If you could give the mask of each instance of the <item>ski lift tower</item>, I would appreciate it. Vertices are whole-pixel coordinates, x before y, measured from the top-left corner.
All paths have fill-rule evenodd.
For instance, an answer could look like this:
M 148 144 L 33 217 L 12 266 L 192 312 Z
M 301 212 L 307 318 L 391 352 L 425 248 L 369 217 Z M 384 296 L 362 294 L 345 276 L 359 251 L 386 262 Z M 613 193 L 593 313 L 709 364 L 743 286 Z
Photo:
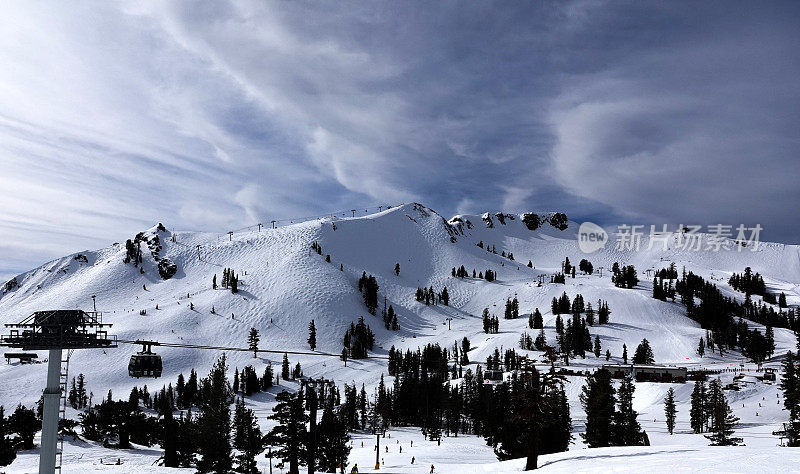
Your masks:
M 105 348 L 117 348 L 116 336 L 108 336 L 107 329 L 112 325 L 102 323 L 102 313 L 77 310 L 50 310 L 36 312 L 19 323 L 5 325 L 11 332 L 0 339 L 0 345 L 27 350 L 49 350 L 47 381 L 43 396 L 42 431 L 39 468 L 39 474 L 55 474 L 58 452 L 58 426 L 60 415 L 59 403 L 65 394 L 67 373 L 62 372 L 62 363 L 68 363 L 69 357 L 62 362 L 62 350 L 67 349 L 69 354 L 76 349 Z

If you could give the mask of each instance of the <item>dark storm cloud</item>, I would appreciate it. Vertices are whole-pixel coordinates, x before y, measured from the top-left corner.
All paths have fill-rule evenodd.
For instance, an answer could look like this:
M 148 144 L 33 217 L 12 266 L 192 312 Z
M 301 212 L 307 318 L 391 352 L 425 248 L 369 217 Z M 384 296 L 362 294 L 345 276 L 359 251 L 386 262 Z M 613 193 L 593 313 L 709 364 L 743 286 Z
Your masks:
M 0 29 L 0 132 L 0 209 L 4 238 L 0 246 L 0 272 L 9 273 L 68 252 L 117 241 L 159 219 L 179 228 L 222 230 L 262 220 L 375 202 L 422 201 L 446 214 L 454 212 L 561 210 L 578 219 L 680 223 L 760 223 L 771 239 L 796 242 L 799 226 L 794 209 L 800 200 L 798 142 L 800 99 L 798 84 L 799 8 L 796 3 L 672 2 L 358 2 L 239 2 L 64 5 L 28 2 L 9 5 Z

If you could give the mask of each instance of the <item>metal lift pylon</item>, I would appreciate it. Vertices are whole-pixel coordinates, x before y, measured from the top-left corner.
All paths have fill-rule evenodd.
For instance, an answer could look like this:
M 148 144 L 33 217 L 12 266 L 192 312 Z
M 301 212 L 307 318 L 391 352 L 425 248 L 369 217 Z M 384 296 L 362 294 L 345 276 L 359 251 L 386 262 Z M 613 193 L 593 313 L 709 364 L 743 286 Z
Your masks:
M 28 350 L 49 350 L 47 380 L 43 395 L 42 430 L 39 469 L 39 474 L 55 474 L 57 469 L 60 473 L 63 457 L 63 438 L 59 437 L 58 430 L 59 420 L 65 416 L 69 358 L 74 349 L 105 348 L 117 348 L 116 336 L 109 336 L 106 329 L 112 325 L 102 323 L 101 313 L 78 310 L 52 310 L 36 312 L 19 323 L 5 325 L 11 332 L 0 339 L 0 345 Z M 66 359 L 62 359 L 64 349 L 68 351 Z

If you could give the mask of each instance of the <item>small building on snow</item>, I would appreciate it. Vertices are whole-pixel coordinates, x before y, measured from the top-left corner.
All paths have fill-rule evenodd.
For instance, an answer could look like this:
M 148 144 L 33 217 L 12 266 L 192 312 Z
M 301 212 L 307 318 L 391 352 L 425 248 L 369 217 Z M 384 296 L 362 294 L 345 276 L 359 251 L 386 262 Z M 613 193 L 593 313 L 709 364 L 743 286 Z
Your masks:
M 621 378 L 630 376 L 638 382 L 678 382 L 682 383 L 686 381 L 687 375 L 687 368 L 683 367 L 650 365 L 638 365 L 632 364 L 628 365 L 620 364 L 607 364 L 602 367 L 609 371 L 613 378 Z

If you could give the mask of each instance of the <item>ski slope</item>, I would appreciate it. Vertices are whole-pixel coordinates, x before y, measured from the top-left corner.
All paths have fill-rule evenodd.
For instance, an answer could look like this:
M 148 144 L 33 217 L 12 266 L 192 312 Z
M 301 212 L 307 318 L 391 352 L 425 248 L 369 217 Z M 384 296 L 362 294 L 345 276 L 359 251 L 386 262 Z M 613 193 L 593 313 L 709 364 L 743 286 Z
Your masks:
M 547 224 L 531 232 L 517 215 L 498 219 L 496 213 L 457 216 L 449 221 L 424 205 L 411 203 L 362 217 L 348 218 L 329 217 L 272 229 L 250 230 L 229 235 L 146 229 L 146 237 L 160 236 L 160 258 L 169 258 L 179 269 L 169 281 L 159 278 L 156 258 L 144 248 L 144 272 L 125 262 L 125 240 L 102 249 L 69 255 L 17 276 L 18 287 L 0 293 L 0 323 L 14 323 L 38 310 L 62 308 L 92 309 L 92 294 L 112 333 L 125 340 L 148 339 L 163 342 L 245 347 L 249 328 L 259 329 L 262 349 L 307 351 L 308 323 L 316 320 L 318 352 L 340 353 L 345 329 L 362 315 L 376 334 L 375 355 L 385 355 L 391 346 L 406 349 L 434 342 L 449 346 L 467 336 L 474 347 L 469 354 L 473 368 L 496 348 L 517 348 L 521 332 L 537 333 L 527 328 L 527 316 L 538 307 L 543 315 L 548 342 L 555 342 L 554 316 L 549 301 L 565 292 L 572 298 L 579 293 L 594 306 L 599 298 L 608 302 L 612 311 L 609 324 L 589 329 L 613 355 L 612 362 L 620 362 L 624 343 L 631 354 L 643 337 L 649 339 L 658 363 L 718 368 L 737 366 L 744 360 L 737 352 L 699 357 L 694 350 L 705 331 L 687 317 L 681 304 L 654 300 L 644 270 L 665 268 L 672 262 L 715 282 L 727 294 L 744 297 L 727 286 L 727 277 L 748 267 L 762 274 L 769 289 L 785 292 L 790 305 L 800 304 L 800 246 L 763 242 L 758 250 L 680 251 L 674 234 L 666 250 L 643 239 L 641 251 L 617 251 L 612 242 L 596 253 L 584 256 L 578 248 L 574 221 L 563 232 Z M 127 360 L 138 347 L 121 344 L 118 349 L 74 351 L 69 374 L 84 373 L 96 401 L 111 389 L 117 398 L 125 398 L 133 385 L 148 384 L 151 392 L 195 368 L 203 377 L 220 352 L 157 347 L 164 360 L 164 376 L 159 380 L 130 379 L 127 374 Z M 668 384 L 637 384 L 635 406 L 654 446 L 643 456 L 651 461 L 684 456 L 679 448 L 661 448 L 660 444 L 692 445 L 698 458 L 708 454 L 704 437 L 686 432 L 671 436 L 651 433 L 646 420 L 657 419 L 652 428 L 663 427 L 662 403 Z M 336 357 L 291 356 L 291 363 L 300 362 L 305 374 L 374 387 L 386 369 L 384 360 L 349 361 L 347 367 Z M 0 364 L 0 405 L 33 404 L 40 396 L 45 378 L 46 364 Z M 786 416 L 775 402 L 777 386 L 763 385 L 736 394 L 732 406 L 743 403 L 741 417 L 754 437 L 770 433 Z M 380 286 L 379 297 L 396 310 L 401 330 L 385 331 L 380 315 L 368 315 L 356 286 L 362 271 L 375 276 Z M 516 462 L 498 463 L 481 439 L 466 437 L 457 441 L 477 453 L 468 462 L 490 473 L 518 469 Z M 549 284 L 549 276 L 560 270 L 565 256 L 575 265 L 584 257 L 594 263 L 595 275 L 567 278 L 566 284 Z M 641 283 L 634 289 L 614 288 L 609 273 L 614 262 L 636 265 Z M 280 365 L 281 354 L 227 353 L 231 369 L 252 363 L 259 374 L 267 363 Z M 431 287 L 438 291 L 445 285 L 450 293 L 450 306 L 424 306 L 413 299 L 417 287 Z M 240 278 L 239 294 L 211 287 L 213 274 L 220 281 L 224 267 L 233 268 Z M 598 454 L 582 455 L 578 434 L 570 452 L 553 455 L 552 471 L 574 463 L 555 462 L 562 457 L 589 464 Z M 444 469 L 461 470 L 462 453 L 447 454 L 448 439 L 431 454 Z M 497 281 L 451 277 L 451 268 L 463 265 L 469 273 L 491 269 L 497 273 Z M 266 427 L 275 391 L 249 399 Z M 578 395 L 582 382 L 576 378 L 568 387 L 576 433 L 582 428 Z M 499 334 L 483 334 L 480 315 L 484 307 L 500 318 Z M 76 443 L 66 450 L 95 462 L 103 455 L 102 448 Z M 795 347 L 794 334 L 776 328 L 777 355 Z M 691 385 L 675 385 L 682 419 L 688 419 L 688 397 Z M 517 295 L 521 318 L 502 320 L 505 301 Z M 607 362 L 592 355 L 570 362 L 580 368 L 593 368 Z M 755 416 L 754 404 L 772 397 L 771 408 Z M 495 255 L 475 245 L 480 241 L 497 248 Z M 313 241 L 322 246 L 322 256 L 311 250 Z M 27 466 L 25 454 L 11 467 Z M 501 256 L 501 251 L 514 253 L 515 261 Z M 766 444 L 773 447 L 778 440 L 769 434 Z M 537 278 L 543 275 L 546 283 L 538 287 Z M 400 263 L 400 275 L 394 275 L 395 263 Z M 354 448 L 353 459 L 360 459 L 360 450 Z M 137 453 L 147 459 L 147 449 Z M 280 382 L 293 389 L 294 382 Z

